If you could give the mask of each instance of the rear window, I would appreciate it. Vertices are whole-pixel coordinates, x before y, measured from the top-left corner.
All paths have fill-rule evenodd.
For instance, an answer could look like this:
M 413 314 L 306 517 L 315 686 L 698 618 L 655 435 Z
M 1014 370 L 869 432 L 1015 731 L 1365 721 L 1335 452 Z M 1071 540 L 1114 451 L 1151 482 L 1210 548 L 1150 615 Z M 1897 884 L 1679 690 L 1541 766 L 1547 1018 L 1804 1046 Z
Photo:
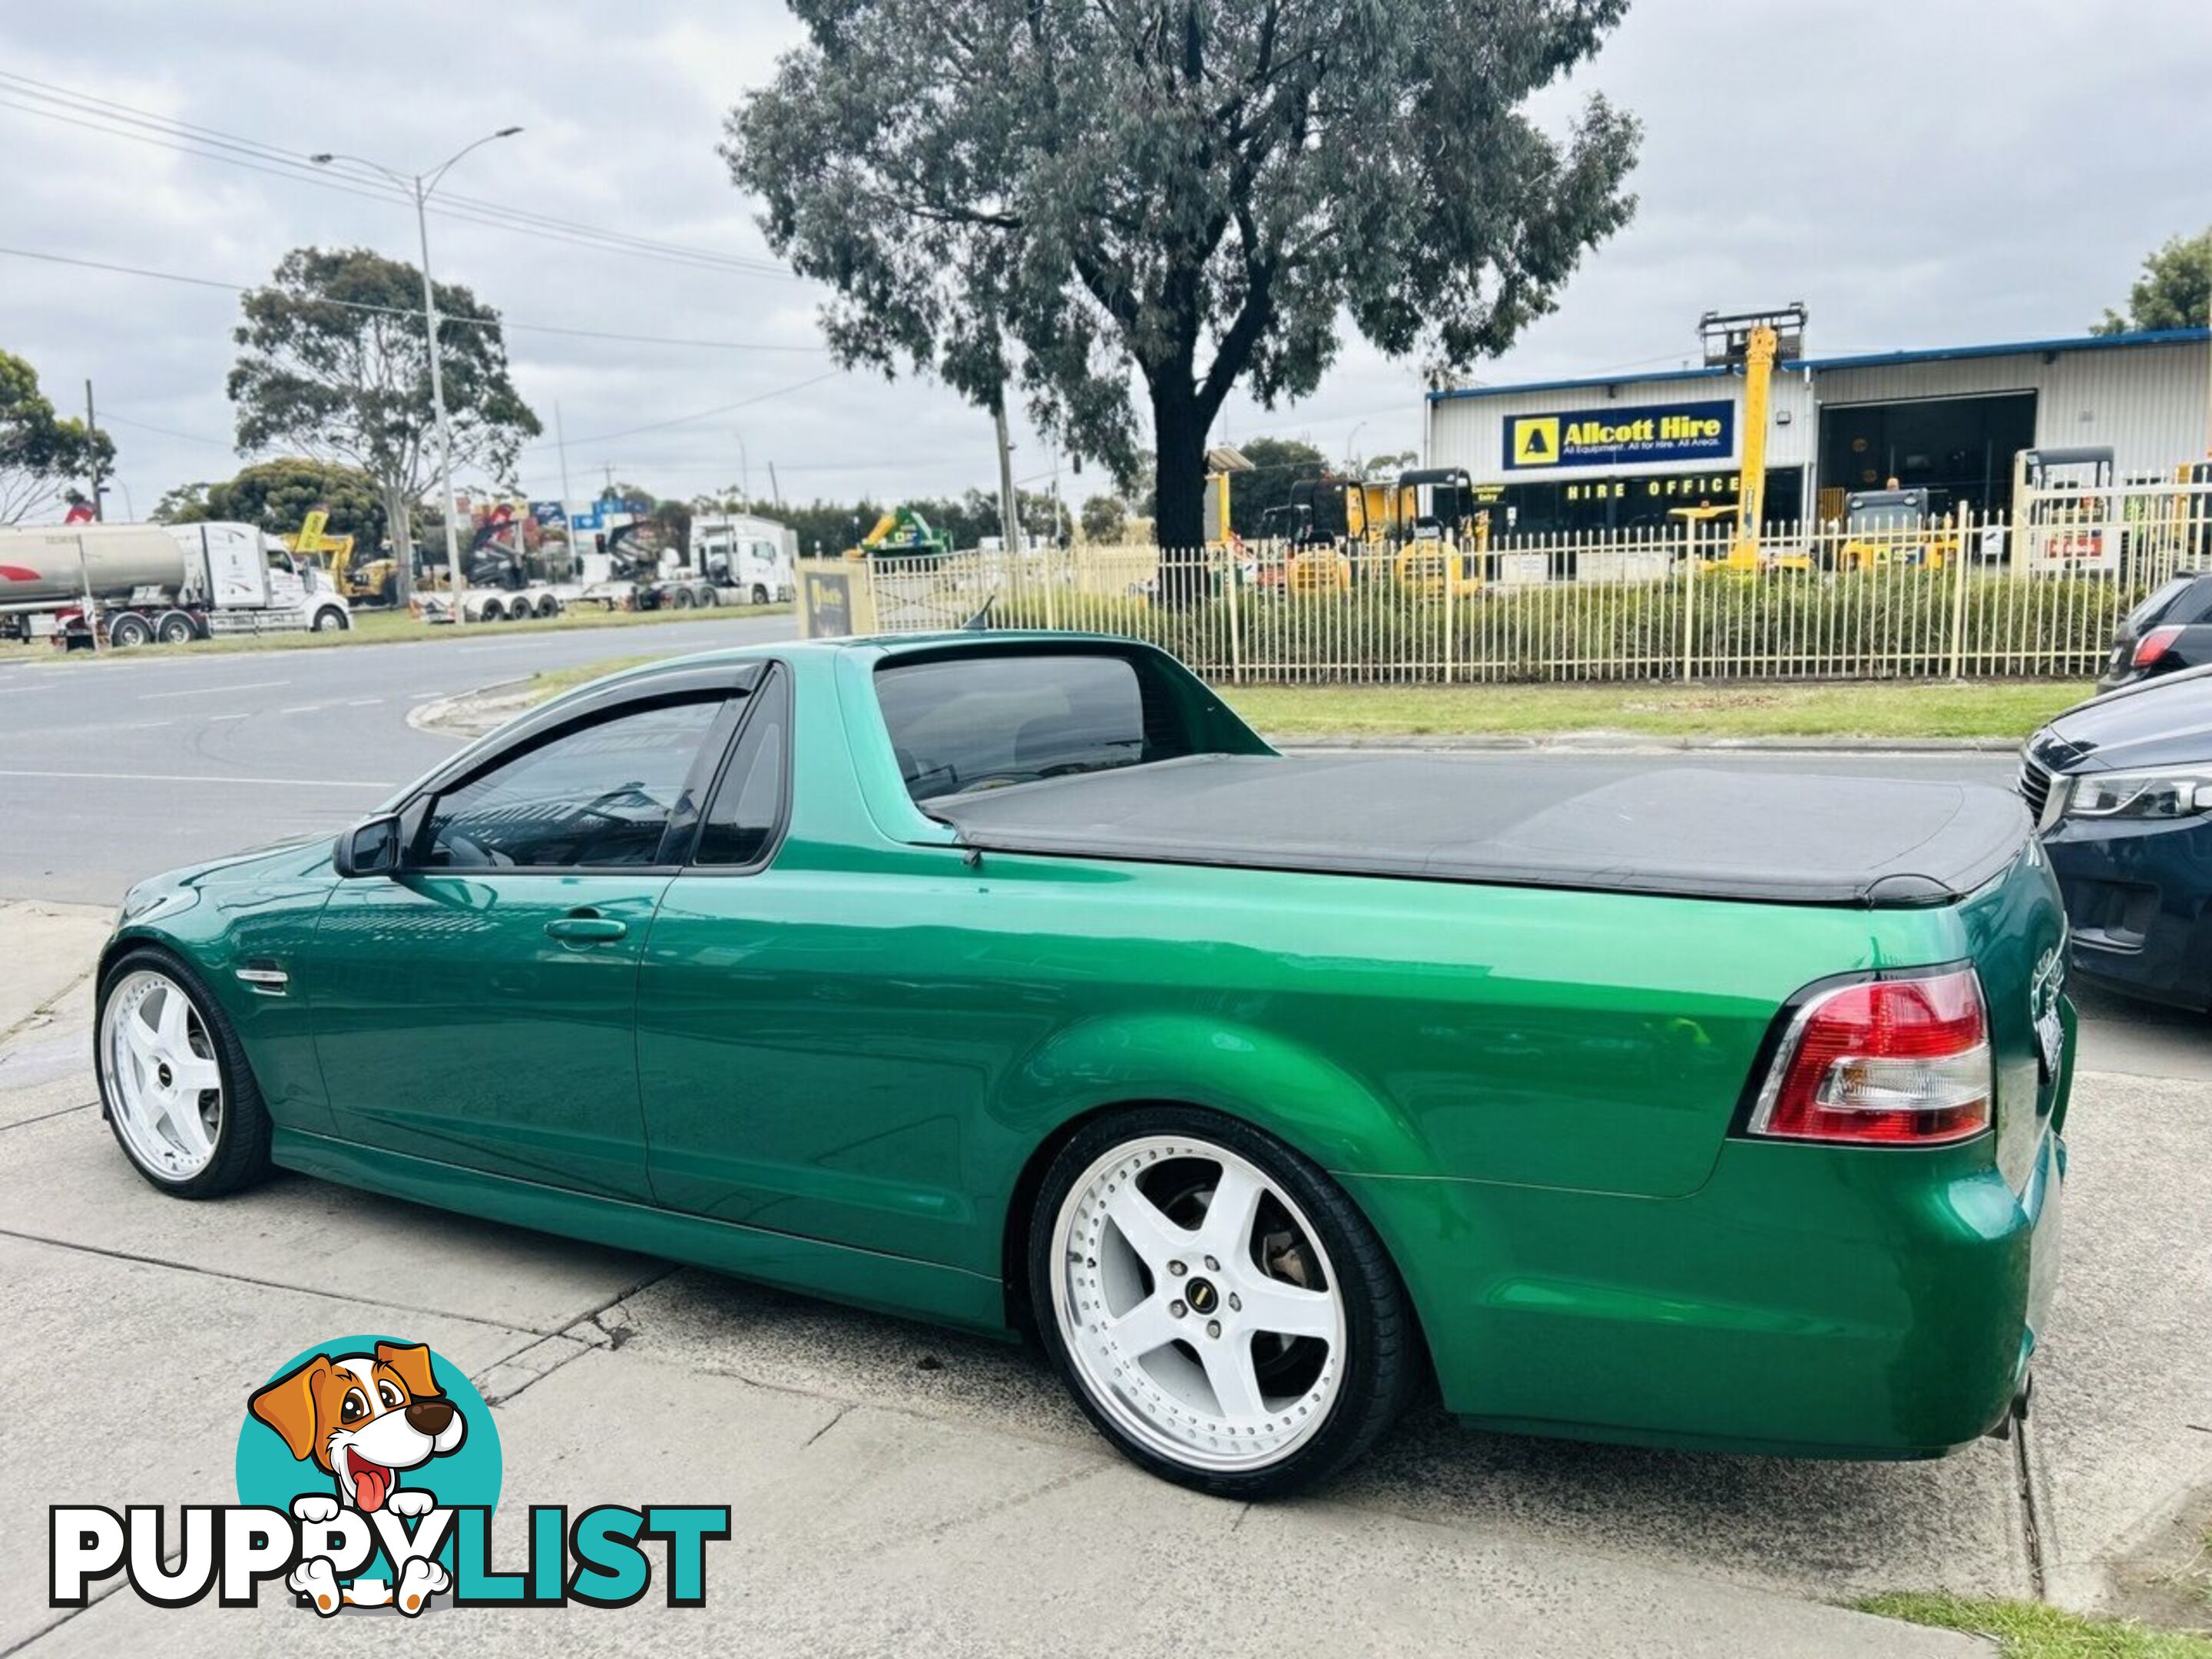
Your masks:
M 2166 613 L 2197 584 L 2197 578 L 2181 576 L 2169 580 L 2156 589 L 2130 613 L 2124 625 L 2130 633 L 2139 633 L 2163 621 L 2182 622 L 2193 621 L 2204 607 L 2205 599 L 2200 595 L 2180 607 L 2189 614 L 2167 617 Z
M 908 792 L 915 801 L 1178 757 L 1194 751 L 1170 690 L 1145 660 L 1104 653 L 1052 653 L 1024 655 L 965 656 L 941 661 L 886 665 L 875 674 L 878 697 Z

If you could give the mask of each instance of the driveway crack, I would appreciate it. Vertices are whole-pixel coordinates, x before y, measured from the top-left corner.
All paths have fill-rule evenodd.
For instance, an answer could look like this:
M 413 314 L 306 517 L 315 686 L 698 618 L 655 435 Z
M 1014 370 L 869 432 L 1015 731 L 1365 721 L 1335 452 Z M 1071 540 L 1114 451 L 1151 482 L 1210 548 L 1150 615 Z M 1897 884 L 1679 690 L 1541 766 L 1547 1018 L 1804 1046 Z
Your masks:
M 399 1312 L 452 1320 L 503 1330 L 532 1328 L 453 1310 L 389 1300 L 363 1293 L 344 1292 L 264 1279 L 119 1249 L 94 1246 L 21 1230 L 0 1227 L 0 1237 L 11 1238 L 68 1251 L 337 1302 L 388 1309 Z M 540 1330 L 533 1333 L 539 1337 L 556 1335 L 559 1332 Z
M 2039 1602 L 2046 1599 L 2045 1535 L 2048 1529 L 2039 1501 L 2029 1446 L 2030 1417 L 2023 1413 L 2014 1419 L 2012 1441 L 2027 1559 L 2033 1595 Z

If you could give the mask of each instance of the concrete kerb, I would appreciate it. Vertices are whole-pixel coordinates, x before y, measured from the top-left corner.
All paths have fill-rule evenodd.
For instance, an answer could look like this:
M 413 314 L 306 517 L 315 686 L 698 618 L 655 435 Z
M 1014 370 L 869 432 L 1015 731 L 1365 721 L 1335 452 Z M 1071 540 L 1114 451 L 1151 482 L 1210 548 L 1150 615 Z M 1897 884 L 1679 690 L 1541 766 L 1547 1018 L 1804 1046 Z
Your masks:
M 495 683 L 451 696 L 426 701 L 410 709 L 405 719 L 411 727 L 434 735 L 471 740 L 496 727 L 532 705 L 533 677 L 523 677 Z

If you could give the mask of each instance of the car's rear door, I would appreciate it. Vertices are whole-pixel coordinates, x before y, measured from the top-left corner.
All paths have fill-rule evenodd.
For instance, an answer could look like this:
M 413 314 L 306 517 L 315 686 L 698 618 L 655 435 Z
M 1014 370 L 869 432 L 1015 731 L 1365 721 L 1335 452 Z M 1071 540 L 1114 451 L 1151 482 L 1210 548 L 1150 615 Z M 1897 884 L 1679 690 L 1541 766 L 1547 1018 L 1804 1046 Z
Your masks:
M 647 681 L 541 729 L 429 789 L 404 811 L 405 859 L 398 872 L 341 882 L 319 921 L 310 977 L 322 1068 L 339 1134 L 380 1147 L 543 1183 L 631 1198 L 648 1198 L 634 1031 L 639 963 L 655 908 L 696 827 L 696 805 L 726 746 L 749 669 Z

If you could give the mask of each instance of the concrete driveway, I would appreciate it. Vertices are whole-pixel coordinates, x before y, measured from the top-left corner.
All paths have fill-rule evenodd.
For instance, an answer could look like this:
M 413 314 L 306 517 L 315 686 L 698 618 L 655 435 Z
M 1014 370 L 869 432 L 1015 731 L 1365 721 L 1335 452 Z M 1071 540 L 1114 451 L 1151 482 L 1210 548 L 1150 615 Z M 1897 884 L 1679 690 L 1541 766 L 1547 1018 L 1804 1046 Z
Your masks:
M 1650 1452 L 1473 1433 L 1420 1411 L 1366 1464 L 1316 1498 L 1258 1509 L 1198 1498 L 1144 1478 L 1103 1449 L 1037 1359 L 1025 1352 L 285 1176 L 245 1197 L 190 1206 L 155 1195 L 128 1168 L 100 1120 L 87 1070 L 91 963 L 106 912 L 36 902 L 0 906 L 0 1396 L 9 1401 L 0 1481 L 23 1509 L 0 1541 L 0 1653 L 279 1652 L 345 1644 L 345 1633 L 286 1607 L 168 1613 L 111 1593 L 76 1613 L 43 1605 L 44 1528 L 23 1519 L 51 1502 L 228 1502 L 244 1389 L 316 1336 L 381 1329 L 428 1342 L 467 1369 L 497 1413 L 510 1503 L 728 1501 L 737 1535 L 710 1551 L 709 1604 L 702 1613 L 435 1613 L 406 1633 L 424 1651 L 1172 1650 L 1273 1654 L 1358 1647 L 1572 1654 L 1978 1652 L 1972 1640 L 1886 1624 L 1830 1605 L 1876 1589 L 1932 1588 L 2098 1603 L 2114 1565 L 2146 1547 L 2212 1472 L 2212 1351 L 2203 1340 L 2203 1288 L 2212 1280 L 2211 1027 L 2160 1022 L 2154 1042 L 2108 1049 L 2133 1066 L 2082 1075 L 2073 1112 L 2067 1275 L 2028 1437 L 1928 1464 L 1844 1464 Z M 519 1521 L 495 1553 L 520 1560 Z

